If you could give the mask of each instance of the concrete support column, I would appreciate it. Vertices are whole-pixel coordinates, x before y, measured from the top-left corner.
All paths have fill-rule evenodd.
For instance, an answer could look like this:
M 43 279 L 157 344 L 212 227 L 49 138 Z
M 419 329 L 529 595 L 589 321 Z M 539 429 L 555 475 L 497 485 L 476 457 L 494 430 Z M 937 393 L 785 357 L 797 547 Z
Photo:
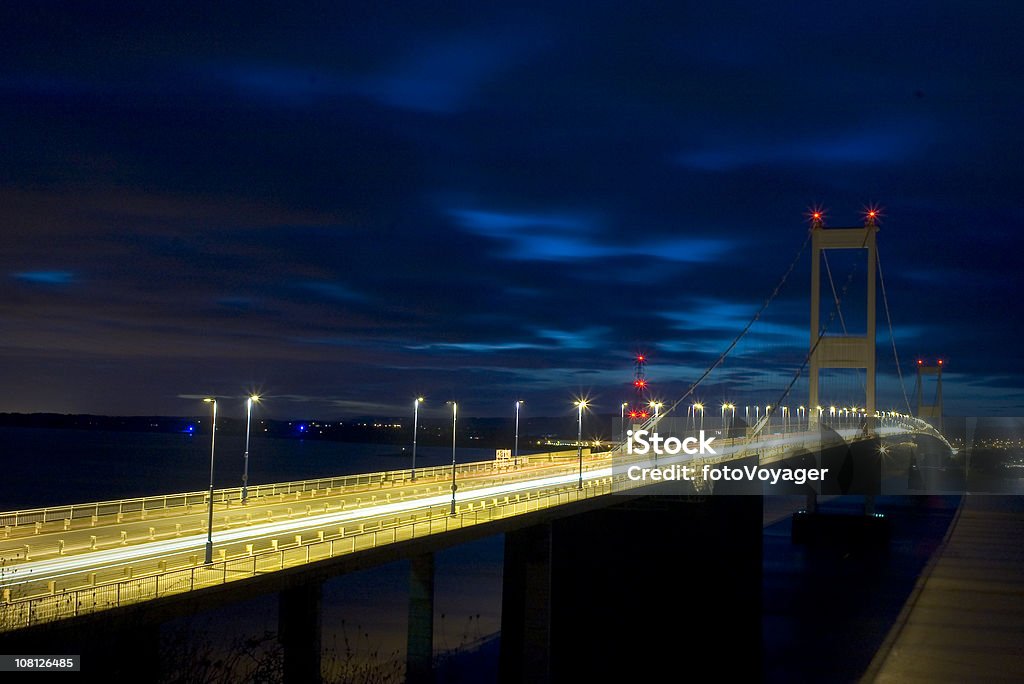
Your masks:
M 517 684 L 523 682 L 542 684 L 551 681 L 550 666 L 551 636 L 551 576 L 552 524 L 546 523 L 505 534 L 501 644 L 498 680 L 504 684 Z
M 433 684 L 434 588 L 434 553 L 427 553 L 411 558 L 408 629 L 407 642 L 407 657 L 406 680 L 407 684 Z
M 663 681 L 666 672 L 686 672 L 695 658 L 710 665 L 720 679 L 730 681 L 757 681 L 761 679 L 762 496 L 716 495 L 703 498 L 652 496 L 553 522 L 551 606 L 551 681 Z
M 279 619 L 278 638 L 283 649 L 284 663 L 284 684 L 314 683 L 321 681 L 322 623 L 322 584 L 318 582 L 310 582 L 283 590 L 279 595 Z

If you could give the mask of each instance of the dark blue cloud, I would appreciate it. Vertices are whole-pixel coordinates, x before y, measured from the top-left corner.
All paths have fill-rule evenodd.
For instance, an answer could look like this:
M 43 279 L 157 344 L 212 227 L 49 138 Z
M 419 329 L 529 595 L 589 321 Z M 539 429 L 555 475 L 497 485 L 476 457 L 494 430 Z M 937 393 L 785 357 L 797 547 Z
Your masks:
M 29 283 L 47 285 L 67 285 L 74 281 L 75 278 L 73 273 L 66 271 L 28 271 L 11 274 L 15 279 Z
M 5 132 L 0 179 L 6 280 L 0 286 L 0 316 L 6 325 L 0 363 L 12 389 L 0 410 L 185 411 L 181 396 L 233 391 L 257 382 L 283 396 L 277 410 L 323 414 L 406 408 L 402 395 L 457 396 L 477 413 L 503 412 L 509 396 L 526 397 L 535 412 L 563 410 L 567 396 L 587 390 L 611 411 L 629 391 L 634 350 L 650 351 L 652 382 L 665 394 L 680 393 L 728 344 L 774 287 L 806 235 L 805 209 L 825 205 L 830 225 L 857 225 L 866 204 L 883 205 L 880 251 L 900 353 L 953 358 L 949 402 L 971 411 L 1021 394 L 1024 352 L 1003 342 L 1024 332 L 1015 293 L 1021 289 L 1020 114 L 1018 8 L 999 3 L 807 7 L 729 3 L 478 3 L 249 7 L 242 22 L 231 8 L 207 5 L 0 8 L 6 39 L 0 47 L 0 124 Z M 707 386 L 708 401 L 746 392 L 764 401 L 788 381 L 806 355 L 809 269 L 805 254 L 776 301 Z M 880 358 L 881 386 L 887 402 L 899 396 L 892 362 Z M 863 307 L 858 284 L 843 307 L 852 330 Z M 857 267 L 836 257 L 837 282 Z

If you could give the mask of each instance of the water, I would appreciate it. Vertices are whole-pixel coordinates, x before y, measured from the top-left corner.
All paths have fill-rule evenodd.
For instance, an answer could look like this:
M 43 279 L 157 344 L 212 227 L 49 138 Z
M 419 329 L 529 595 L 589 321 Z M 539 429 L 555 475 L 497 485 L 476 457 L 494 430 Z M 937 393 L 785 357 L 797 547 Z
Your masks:
M 5 473 L 0 485 L 0 511 L 170 493 L 206 490 L 209 483 L 210 435 L 201 435 L 24 428 L 0 428 L 0 459 Z M 253 437 L 250 444 L 249 485 L 409 468 L 411 464 L 411 447 L 382 444 L 362 444 L 312 440 Z M 240 487 L 243 469 L 244 435 L 217 435 L 213 481 L 217 487 Z M 439 465 L 451 463 L 451 448 L 421 446 L 417 448 L 417 466 Z M 494 458 L 494 450 L 458 447 L 455 456 L 460 463 Z

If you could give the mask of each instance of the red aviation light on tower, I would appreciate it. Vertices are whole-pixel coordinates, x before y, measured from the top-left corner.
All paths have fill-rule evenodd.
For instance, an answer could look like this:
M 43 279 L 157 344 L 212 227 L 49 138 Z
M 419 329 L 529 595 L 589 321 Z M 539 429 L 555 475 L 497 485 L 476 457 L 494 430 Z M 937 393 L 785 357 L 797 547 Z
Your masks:
M 937 362 L 939 366 L 942 366 L 943 364 L 943 360 L 941 359 L 940 358 Z
M 824 223 L 825 213 L 824 209 L 819 205 L 815 205 L 808 208 L 805 215 L 810 221 L 812 228 L 818 228 L 823 227 Z
M 919 366 L 923 365 L 923 360 L 919 359 L 918 358 L 917 363 Z
M 644 378 L 639 378 L 634 381 L 634 386 L 639 389 L 645 389 L 647 386 L 647 382 Z

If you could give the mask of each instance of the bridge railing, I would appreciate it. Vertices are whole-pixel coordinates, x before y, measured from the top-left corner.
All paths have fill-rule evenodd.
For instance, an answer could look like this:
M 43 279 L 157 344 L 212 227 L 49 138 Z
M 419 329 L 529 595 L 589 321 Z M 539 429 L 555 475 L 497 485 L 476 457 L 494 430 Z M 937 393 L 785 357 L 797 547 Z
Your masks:
M 5 512 L 0 512 L 0 528 L 52 522 L 154 511 L 177 507 L 206 504 L 209 491 L 201 491 L 120 499 L 98 502 L 70 504 Z M 393 470 L 277 483 L 251 485 L 247 488 L 249 499 L 285 495 L 300 492 L 341 489 L 351 487 L 364 487 L 383 486 L 389 483 L 405 483 L 412 479 L 412 469 Z M 467 474 L 508 469 L 508 467 L 493 460 L 457 464 L 457 474 Z M 451 464 L 416 468 L 416 479 L 451 477 Z M 241 501 L 242 487 L 214 489 L 213 504 L 224 504 Z M 525 454 L 524 458 L 535 459 L 543 458 L 550 459 L 566 452 L 545 452 L 537 454 Z
M 447 505 L 416 509 L 391 521 L 379 521 L 373 525 L 351 524 L 334 528 L 330 534 L 323 530 L 314 537 L 285 545 L 272 541 L 272 548 L 224 558 L 209 564 L 196 564 L 121 580 L 71 588 L 45 595 L 12 599 L 6 596 L 0 603 L 0 631 L 7 631 L 210 587 L 385 545 L 424 537 L 608 494 L 613 490 L 613 476 L 584 479 L 582 490 L 574 483 L 548 487 L 534 492 L 504 495 L 459 504 L 453 517 Z M 591 463 L 583 469 L 588 471 L 601 467 Z

